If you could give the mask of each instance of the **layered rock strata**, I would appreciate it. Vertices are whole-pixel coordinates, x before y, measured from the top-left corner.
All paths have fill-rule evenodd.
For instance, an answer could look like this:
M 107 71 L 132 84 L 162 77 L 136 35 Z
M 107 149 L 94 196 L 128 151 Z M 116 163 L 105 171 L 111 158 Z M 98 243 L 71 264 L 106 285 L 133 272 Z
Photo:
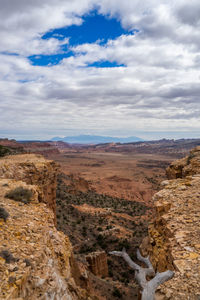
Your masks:
M 22 299 L 26 300 L 45 299 L 73 300 L 92 299 L 85 289 L 80 288 L 81 280 L 83 285 L 87 280 L 87 272 L 84 270 L 80 271 L 79 267 L 73 257 L 72 247 L 68 237 L 61 232 L 57 231 L 54 225 L 54 212 L 45 203 L 50 204 L 54 203 L 54 182 L 57 167 L 53 162 L 44 160 L 41 156 L 29 155 L 19 155 L 0 160 L 0 171 L 2 179 L 0 179 L 0 279 L 0 299 Z M 30 192 L 31 197 L 27 202 L 22 199 L 17 198 L 13 200 L 7 197 L 10 191 L 16 191 L 16 188 Z M 20 180 L 10 179 L 12 176 Z M 25 183 L 27 182 L 35 183 L 35 185 Z M 53 182 L 53 187 L 47 187 Z
M 175 275 L 173 279 L 161 286 L 159 294 L 164 296 L 158 299 L 172 299 L 176 300 L 181 299 L 197 300 L 200 299 L 200 147 L 191 151 L 190 155 L 184 159 L 178 161 L 168 168 L 167 172 L 169 177 L 178 179 L 167 180 L 162 183 L 163 189 L 154 196 L 154 203 L 156 211 L 156 217 L 154 222 L 149 227 L 149 238 L 150 243 L 148 247 L 153 265 L 159 271 L 164 271 L 168 269 L 175 270 Z
M 93 252 L 86 256 L 86 259 L 88 263 L 89 267 L 89 269 L 94 275 L 103 277 L 107 277 L 108 275 L 108 271 L 107 256 L 105 252 L 103 251 L 99 251 L 97 252 Z
M 167 169 L 166 171 L 168 179 L 184 178 L 189 175 L 193 175 L 198 174 L 200 173 L 200 146 L 197 147 L 190 151 L 190 154 L 186 157 L 182 159 L 174 161 Z
M 20 180 L 28 184 L 35 185 L 38 187 L 40 192 L 38 197 L 39 201 L 46 203 L 53 211 L 56 219 L 56 212 L 55 214 L 56 206 L 56 195 L 57 175 L 59 167 L 54 161 L 50 160 L 46 160 L 43 156 L 39 155 L 31 154 L 24 154 L 22 155 L 14 155 L 5 157 L 0 160 L 0 178 L 4 178 L 11 179 Z

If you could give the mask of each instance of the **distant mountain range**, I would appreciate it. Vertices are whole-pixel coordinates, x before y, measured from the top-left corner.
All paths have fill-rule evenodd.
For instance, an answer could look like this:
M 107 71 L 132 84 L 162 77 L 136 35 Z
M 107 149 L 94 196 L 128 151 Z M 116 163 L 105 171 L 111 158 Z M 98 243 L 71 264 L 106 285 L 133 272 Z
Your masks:
M 123 143 L 138 142 L 143 141 L 141 138 L 133 136 L 131 137 L 124 138 L 112 137 L 105 136 L 87 135 L 81 135 L 77 136 L 70 136 L 62 138 L 60 137 L 55 137 L 50 140 L 53 141 L 61 141 L 69 143 L 78 144 L 93 144 L 112 143 Z

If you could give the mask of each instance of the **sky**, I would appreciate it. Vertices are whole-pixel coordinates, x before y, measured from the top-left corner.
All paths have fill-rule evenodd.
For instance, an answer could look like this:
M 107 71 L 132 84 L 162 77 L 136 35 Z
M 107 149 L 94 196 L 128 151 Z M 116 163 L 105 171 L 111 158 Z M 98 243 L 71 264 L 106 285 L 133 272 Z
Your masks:
M 23 139 L 49 139 L 55 136 L 66 136 L 84 134 L 90 134 L 125 137 L 135 135 L 145 139 L 176 138 L 199 138 L 200 124 L 200 0 L 194 0 L 143 0 L 72 0 L 17 0 L 0 0 L 0 137 Z

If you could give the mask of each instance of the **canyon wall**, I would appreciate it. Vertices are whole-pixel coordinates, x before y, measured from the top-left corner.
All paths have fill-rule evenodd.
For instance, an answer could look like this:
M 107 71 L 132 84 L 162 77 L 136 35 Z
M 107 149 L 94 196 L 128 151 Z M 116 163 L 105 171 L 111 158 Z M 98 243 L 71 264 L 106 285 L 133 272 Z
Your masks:
M 150 254 L 151 260 L 156 270 L 161 272 L 170 269 L 175 271 L 175 275 L 173 279 L 167 282 L 161 286 L 156 299 L 172 299 L 176 300 L 181 299 L 200 300 L 200 146 L 191 151 L 189 156 L 175 162 L 167 169 L 167 173 L 169 180 L 164 181 L 162 184 L 163 189 L 154 195 L 155 214 L 156 214 L 155 220 L 149 227 L 149 233 L 148 242 L 144 243 L 147 249 Z
M 5 157 L 0 160 L 0 178 L 4 178 L 11 179 L 20 180 L 28 184 L 37 185 L 39 191 L 38 198 L 40 202 L 47 203 L 48 207 L 52 209 L 54 213 L 54 218 L 56 218 L 55 209 L 56 211 L 56 195 L 57 175 L 59 167 L 54 161 L 50 160 L 46 160 L 43 156 L 39 155 L 31 154 L 24 154 L 20 155 L 13 155 Z
M 24 300 L 43 299 L 47 300 L 54 299 L 65 300 L 92 299 L 86 290 L 79 286 L 88 280 L 85 270 L 80 271 L 79 267 L 73 257 L 72 247 L 68 237 L 61 232 L 57 231 L 55 227 L 55 207 L 56 175 L 59 167 L 52 161 L 45 160 L 42 156 L 25 154 L 25 155 L 10 156 L 0 160 L 0 253 L 0 276 L 1 280 L 0 291 L 0 299 L 26 299 Z

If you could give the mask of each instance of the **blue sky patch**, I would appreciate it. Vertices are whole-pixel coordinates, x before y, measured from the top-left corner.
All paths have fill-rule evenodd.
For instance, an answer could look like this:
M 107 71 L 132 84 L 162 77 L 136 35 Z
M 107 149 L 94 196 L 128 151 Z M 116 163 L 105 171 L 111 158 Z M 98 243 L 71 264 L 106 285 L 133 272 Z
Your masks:
M 131 33 L 122 28 L 120 22 L 116 19 L 106 17 L 102 15 L 97 14 L 96 11 L 92 13 L 83 17 L 83 22 L 81 26 L 75 25 L 71 26 L 53 30 L 47 33 L 42 36 L 43 39 L 55 38 L 61 40 L 67 37 L 71 38 L 69 42 L 71 46 L 74 46 L 86 43 L 93 43 L 99 40 L 103 43 L 106 43 L 110 39 L 114 39 L 118 37 L 123 34 Z
M 88 67 L 104 68 L 108 68 L 121 67 L 127 67 L 123 64 L 118 64 L 117 62 L 103 61 L 99 61 L 88 65 Z
M 61 60 L 68 57 L 73 56 L 73 52 L 69 51 L 68 52 L 60 54 L 52 55 L 33 55 L 28 57 L 32 64 L 32 65 L 37 66 L 43 66 L 54 65 L 58 64 Z
M 32 64 L 36 66 L 50 66 L 58 64 L 64 58 L 77 55 L 71 51 L 71 47 L 87 43 L 93 43 L 98 41 L 100 45 L 106 44 L 109 39 L 113 40 L 120 36 L 124 34 L 134 34 L 134 31 L 130 32 L 122 28 L 120 22 L 116 19 L 101 15 L 97 14 L 98 13 L 95 11 L 83 17 L 83 23 L 80 25 L 74 25 L 67 27 L 52 30 L 46 33 L 42 37 L 42 39 L 46 39 L 55 38 L 59 40 L 62 40 L 69 37 L 69 44 L 61 46 L 61 53 L 53 55 L 33 55 L 28 57 Z M 114 67 L 125 66 L 123 65 L 119 65 L 115 62 L 103 61 L 105 62 L 95 62 L 87 67 Z

